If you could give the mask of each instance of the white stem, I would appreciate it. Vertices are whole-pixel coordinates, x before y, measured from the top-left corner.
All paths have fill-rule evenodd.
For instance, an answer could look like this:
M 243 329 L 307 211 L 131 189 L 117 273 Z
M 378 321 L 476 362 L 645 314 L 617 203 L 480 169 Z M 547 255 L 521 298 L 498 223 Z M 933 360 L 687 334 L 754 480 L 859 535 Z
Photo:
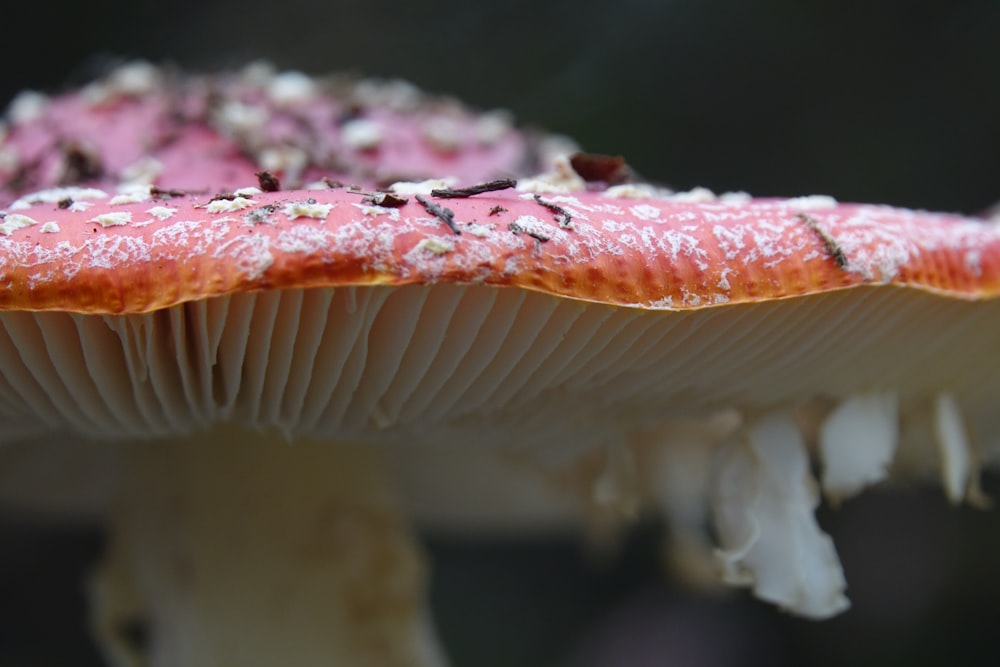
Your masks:
M 110 552 L 93 582 L 94 628 L 111 662 L 119 666 L 269 666 L 286 664 L 304 667 L 340 665 L 428 667 L 444 665 L 425 608 L 426 569 L 385 479 L 379 452 L 372 447 L 312 442 L 286 443 L 255 435 L 217 432 L 179 442 L 133 443 L 128 449 L 121 499 L 114 520 Z M 143 657 L 124 639 L 122 629 L 137 617 L 149 623 L 149 653 Z

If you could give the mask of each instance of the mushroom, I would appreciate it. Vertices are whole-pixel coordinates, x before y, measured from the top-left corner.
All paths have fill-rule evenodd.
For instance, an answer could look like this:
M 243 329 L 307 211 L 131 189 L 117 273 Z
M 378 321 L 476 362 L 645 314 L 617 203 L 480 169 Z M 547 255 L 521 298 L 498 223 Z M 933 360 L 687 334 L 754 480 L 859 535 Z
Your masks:
M 832 500 L 847 497 L 895 472 L 922 475 L 939 468 L 949 500 L 980 500 L 976 474 L 998 431 L 990 398 L 1000 388 L 991 350 L 1000 320 L 1000 230 L 979 220 L 813 197 L 773 200 L 587 181 L 563 159 L 541 176 L 489 185 L 544 149 L 513 129 L 476 140 L 480 120 L 446 104 L 448 126 L 477 144 L 466 157 L 460 140 L 440 141 L 441 121 L 428 140 L 410 130 L 428 103 L 410 88 L 350 93 L 374 102 L 344 105 L 342 87 L 255 68 L 232 80 L 170 78 L 157 69 L 116 73 L 81 94 L 16 106 L 3 144 L 7 199 L 0 224 L 0 424 L 10 460 L 39 449 L 113 458 L 118 467 L 109 552 L 91 583 L 94 631 L 115 665 L 327 664 L 443 665 L 425 602 L 426 571 L 399 496 L 423 500 L 421 515 L 465 529 L 485 504 L 497 523 L 660 510 L 672 520 L 690 570 L 710 570 L 793 613 L 823 619 L 846 609 L 845 581 L 835 549 L 812 515 L 819 498 L 810 463 L 823 462 L 822 488 Z M 496 493 L 457 511 L 438 500 L 476 474 Z M 121 633 L 137 617 L 150 624 L 149 656 L 143 656 Z M 376 182 L 403 171 L 417 179 L 457 172 L 463 182 L 399 182 L 379 193 Z M 285 187 L 238 187 L 264 170 Z M 541 519 L 517 503 L 520 492 L 536 494 Z M 358 189 L 329 186 L 340 177 L 361 181 Z M 713 548 L 703 525 L 711 517 L 719 544 Z M 416 463 L 425 451 L 441 466 Z M 334 118 L 351 129 L 329 131 Z

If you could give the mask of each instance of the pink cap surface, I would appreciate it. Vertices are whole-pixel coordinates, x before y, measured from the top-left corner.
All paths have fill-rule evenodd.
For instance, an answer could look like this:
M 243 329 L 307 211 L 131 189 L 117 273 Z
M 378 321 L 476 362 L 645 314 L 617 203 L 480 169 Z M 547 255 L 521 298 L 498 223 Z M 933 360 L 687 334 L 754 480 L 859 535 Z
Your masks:
M 460 199 L 424 199 L 453 211 L 457 233 L 412 197 L 401 207 L 383 207 L 365 203 L 364 194 L 341 189 L 248 193 L 231 199 L 185 196 L 155 200 L 147 192 L 114 197 L 92 190 L 78 192 L 86 198 L 28 204 L 30 197 L 9 208 L 0 229 L 0 273 L 10 288 L 0 293 L 0 308 L 114 313 L 141 312 L 240 290 L 374 284 L 394 285 L 443 282 L 521 287 L 577 299 L 638 308 L 687 309 L 789 297 L 865 284 L 905 285 L 966 298 L 994 296 L 1000 287 L 1000 230 L 976 220 L 883 207 L 805 200 L 688 203 L 669 198 L 622 199 L 595 192 L 538 196 L 511 190 Z

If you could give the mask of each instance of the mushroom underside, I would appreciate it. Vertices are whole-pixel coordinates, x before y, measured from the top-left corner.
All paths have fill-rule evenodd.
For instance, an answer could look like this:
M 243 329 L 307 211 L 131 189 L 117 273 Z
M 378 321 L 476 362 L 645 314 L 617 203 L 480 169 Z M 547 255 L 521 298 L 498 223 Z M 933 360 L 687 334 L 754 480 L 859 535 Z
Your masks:
M 94 584 L 94 627 L 116 665 L 140 660 L 118 637 L 117 627 L 136 615 L 151 623 L 151 664 L 274 664 L 275 656 L 295 656 L 295 664 L 443 664 L 422 602 L 425 572 L 403 515 L 456 530 L 578 520 L 602 513 L 630 514 L 644 508 L 666 514 L 691 560 L 795 613 L 824 618 L 845 609 L 844 580 L 833 545 L 812 517 L 818 499 L 810 465 L 823 464 L 823 488 L 832 499 L 848 496 L 894 472 L 923 475 L 940 469 L 950 500 L 976 499 L 976 466 L 995 446 L 996 423 L 989 400 L 1000 388 L 1000 377 L 985 360 L 1000 322 L 1000 307 L 896 286 L 863 287 L 771 301 L 686 311 L 646 311 L 606 306 L 521 290 L 444 284 L 427 286 L 318 288 L 235 294 L 130 316 L 13 312 L 0 313 L 0 477 L 0 499 L 15 505 L 42 504 L 29 443 L 44 437 L 46 458 L 59 449 L 117 458 L 115 497 L 73 478 L 47 502 L 53 508 L 86 496 L 93 510 L 113 516 L 112 546 Z M 477 498 L 468 496 L 470 460 L 501 463 Z M 417 476 L 409 464 L 426 449 L 440 465 Z M 235 647 L 247 635 L 262 645 L 242 655 Z M 350 597 L 361 582 L 369 598 Z M 705 526 L 713 519 L 715 547 Z

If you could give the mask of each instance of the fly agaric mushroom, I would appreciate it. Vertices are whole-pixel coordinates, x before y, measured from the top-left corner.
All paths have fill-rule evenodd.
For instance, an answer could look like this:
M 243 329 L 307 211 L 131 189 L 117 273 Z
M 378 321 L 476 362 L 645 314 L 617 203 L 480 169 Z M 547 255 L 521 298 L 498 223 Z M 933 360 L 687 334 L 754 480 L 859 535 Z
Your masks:
M 94 628 L 114 664 L 136 665 L 141 658 L 120 636 L 121 626 L 136 617 L 149 619 L 151 664 L 444 664 L 423 606 L 424 569 L 384 468 L 427 449 L 461 451 L 460 460 L 512 451 L 568 485 L 585 483 L 594 502 L 629 513 L 656 504 L 683 530 L 695 555 L 713 557 L 697 531 L 711 512 L 720 545 L 714 557 L 726 578 L 795 613 L 822 619 L 845 609 L 844 580 L 834 547 L 813 518 L 817 497 L 809 460 L 821 458 L 825 493 L 842 498 L 884 478 L 889 467 L 940 468 L 950 500 L 975 499 L 979 449 L 995 448 L 996 420 L 989 399 L 1000 386 L 990 354 L 1000 318 L 1000 232 L 981 221 L 814 197 L 785 200 L 670 192 L 644 185 L 588 183 L 565 162 L 541 177 L 465 191 L 438 183 L 398 183 L 383 193 L 330 186 L 321 179 L 358 179 L 366 189 L 389 175 L 459 174 L 464 185 L 512 173 L 535 149 L 509 127 L 479 143 L 480 120 L 451 108 L 448 133 L 412 131 L 426 105 L 408 88 L 354 106 L 308 78 L 259 71 L 229 81 L 171 79 L 144 67 L 118 73 L 80 95 L 16 103 L 2 148 L 8 197 L 0 230 L 0 418 L 5 440 L 87 439 L 118 458 L 121 470 L 110 551 L 94 583 Z M 238 188 L 260 170 L 300 186 L 315 181 L 322 189 Z M 435 487 L 465 473 L 455 464 L 436 474 Z

